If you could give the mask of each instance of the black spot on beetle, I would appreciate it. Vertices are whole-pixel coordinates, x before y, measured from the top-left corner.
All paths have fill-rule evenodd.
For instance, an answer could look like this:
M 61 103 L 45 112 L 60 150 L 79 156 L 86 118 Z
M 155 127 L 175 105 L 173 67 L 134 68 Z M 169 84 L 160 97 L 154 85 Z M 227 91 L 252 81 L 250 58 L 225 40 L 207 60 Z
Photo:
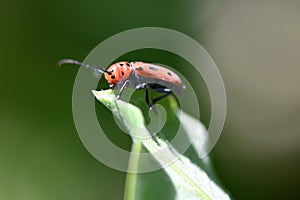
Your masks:
M 136 70 L 140 71 L 144 69 L 141 67 L 136 67 L 135 70 Z
M 159 69 L 153 66 L 149 66 L 149 69 L 155 71 L 156 71 L 158 70 Z
M 114 74 L 112 77 L 111 75 L 111 79 L 115 79 L 115 78 Z
M 171 72 L 167 72 L 168 75 L 171 76 L 172 76 Z
M 122 71 L 121 73 L 123 77 L 124 73 L 124 72 Z
M 120 66 L 123 66 L 125 64 L 121 63 L 120 62 Z
M 129 63 L 126 64 L 129 68 L 130 64 Z
M 110 75 L 113 73 L 108 71 L 106 72 L 109 76 Z

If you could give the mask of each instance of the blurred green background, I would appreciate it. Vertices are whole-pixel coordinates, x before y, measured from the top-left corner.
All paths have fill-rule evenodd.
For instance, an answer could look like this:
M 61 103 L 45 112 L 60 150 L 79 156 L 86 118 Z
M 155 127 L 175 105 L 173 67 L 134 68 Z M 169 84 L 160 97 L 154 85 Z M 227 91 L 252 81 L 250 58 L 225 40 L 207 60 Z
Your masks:
M 228 114 L 223 133 L 212 154 L 215 167 L 221 181 L 235 199 L 300 199 L 300 155 L 299 117 L 300 111 L 300 68 L 299 64 L 300 44 L 300 2 L 291 0 L 283 1 L 276 0 L 270 1 L 223 1 L 219 0 L 205 1 L 76 1 L 65 0 L 44 2 L 31 0 L 27 1 L 12 0 L 1 3 L 1 37 L 0 110 L 0 200 L 92 199 L 122 199 L 126 174 L 106 167 L 89 154 L 78 137 L 72 118 L 72 89 L 77 67 L 56 68 L 57 59 L 68 57 L 81 60 L 99 43 L 112 35 L 131 28 L 150 26 L 170 28 L 184 33 L 195 39 L 204 46 L 219 67 L 225 83 L 228 101 Z M 200 90 L 198 96 L 203 96 L 201 107 L 204 122 L 208 125 L 210 113 L 208 95 Z M 149 61 L 171 64 L 175 62 L 173 56 L 151 55 Z M 121 137 L 120 144 L 128 147 L 129 140 Z M 104 107 L 102 112 L 106 115 L 111 115 Z M 197 77 L 191 77 L 191 81 L 198 82 Z

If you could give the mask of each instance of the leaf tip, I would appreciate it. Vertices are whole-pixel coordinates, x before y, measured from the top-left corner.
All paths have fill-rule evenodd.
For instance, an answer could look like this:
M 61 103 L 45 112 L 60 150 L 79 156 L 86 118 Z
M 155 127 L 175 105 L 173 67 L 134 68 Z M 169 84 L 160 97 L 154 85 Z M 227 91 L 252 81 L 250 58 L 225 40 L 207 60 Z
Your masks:
M 96 90 L 91 90 L 91 91 L 96 98 L 98 95 L 98 91 Z

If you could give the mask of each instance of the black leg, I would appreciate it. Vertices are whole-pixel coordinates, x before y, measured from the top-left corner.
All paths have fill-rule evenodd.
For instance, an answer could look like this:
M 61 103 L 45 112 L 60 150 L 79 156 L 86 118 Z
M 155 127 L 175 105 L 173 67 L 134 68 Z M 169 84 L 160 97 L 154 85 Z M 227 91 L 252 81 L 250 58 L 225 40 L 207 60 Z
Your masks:
M 129 82 L 129 80 L 126 80 L 121 87 L 117 96 L 116 99 L 120 99 L 121 96 L 123 91 L 126 87 Z
M 150 87 L 152 88 L 152 89 L 160 93 L 165 93 L 161 96 L 157 97 L 156 98 L 152 100 L 152 103 L 153 105 L 158 101 L 166 97 L 173 92 L 168 88 L 161 86 L 154 85 Z
M 168 88 L 163 87 L 159 86 L 148 85 L 145 83 L 142 84 L 140 84 L 136 85 L 136 89 L 145 89 L 145 100 L 148 106 L 152 109 L 154 104 L 158 101 L 166 97 L 173 92 Z M 149 88 L 153 89 L 153 90 L 158 92 L 161 93 L 165 93 L 161 96 L 157 97 L 152 100 L 152 104 L 149 97 Z
M 164 95 L 157 97 L 152 100 L 152 103 L 153 105 L 158 101 L 166 97 L 172 93 L 170 92 L 166 93 Z
M 149 91 L 147 86 L 145 89 L 146 92 L 144 93 L 146 93 L 145 98 L 145 100 L 147 104 L 151 109 L 152 105 L 149 98 Z
M 145 89 L 145 100 L 147 104 L 150 108 L 151 110 L 152 106 L 152 105 L 149 98 L 149 89 L 147 88 L 149 88 L 147 84 L 145 83 L 141 84 L 136 85 L 136 89 L 138 90 L 139 89 Z

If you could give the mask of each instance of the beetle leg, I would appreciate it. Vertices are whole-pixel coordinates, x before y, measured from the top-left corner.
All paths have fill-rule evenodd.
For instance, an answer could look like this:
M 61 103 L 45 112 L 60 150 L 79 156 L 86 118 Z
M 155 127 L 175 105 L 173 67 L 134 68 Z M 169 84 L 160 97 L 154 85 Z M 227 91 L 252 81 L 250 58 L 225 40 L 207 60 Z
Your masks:
M 152 103 L 153 105 L 158 101 L 162 99 L 172 93 L 172 92 L 169 88 L 161 87 L 151 87 L 152 89 L 160 93 L 166 93 L 161 96 L 157 97 L 152 100 Z
M 149 98 L 149 91 L 147 86 L 145 89 L 146 90 L 145 94 L 146 92 L 145 96 L 145 100 L 147 104 L 150 108 L 151 110 L 152 106 L 152 105 Z
M 120 99 L 120 98 L 122 94 L 122 93 L 126 87 L 129 82 L 129 80 L 126 80 L 121 87 L 117 96 L 116 97 L 117 100 Z
M 165 93 L 164 95 L 157 97 L 152 100 L 153 105 L 158 101 L 166 97 L 172 93 L 170 92 Z
M 153 104 L 151 104 L 149 97 L 149 88 L 147 84 L 145 83 L 140 84 L 136 85 L 136 89 L 138 90 L 139 89 L 145 89 L 145 100 L 147 104 L 150 108 L 151 109 Z
M 162 93 L 171 93 L 172 92 L 169 88 L 161 87 L 152 87 L 150 88 L 157 92 Z
M 148 88 L 147 84 L 145 83 L 141 83 L 143 84 L 139 84 L 135 86 L 137 90 L 139 89 L 143 89 Z

